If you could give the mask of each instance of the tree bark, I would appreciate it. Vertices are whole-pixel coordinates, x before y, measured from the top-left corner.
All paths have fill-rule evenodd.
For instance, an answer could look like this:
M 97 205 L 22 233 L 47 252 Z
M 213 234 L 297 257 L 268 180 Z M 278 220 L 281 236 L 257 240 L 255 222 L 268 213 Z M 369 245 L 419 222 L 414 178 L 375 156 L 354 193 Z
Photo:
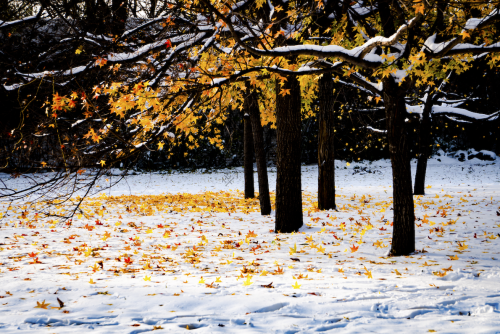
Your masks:
M 253 140 L 252 127 L 248 112 L 248 106 L 245 110 L 245 114 L 243 119 L 244 125 L 244 180 L 245 186 L 244 195 L 246 199 L 255 197 L 253 167 L 253 147 L 254 145 Z
M 113 35 L 117 35 L 119 36 L 123 34 L 125 30 L 127 18 L 128 18 L 128 0 L 112 0 L 112 6 L 113 18 L 112 31 Z
M 276 81 L 276 115 L 277 137 L 277 170 L 276 193 L 276 208 L 275 231 L 285 233 L 296 231 L 303 225 L 301 189 L 301 107 L 300 84 L 295 76 L 288 76 L 282 87 L 280 82 Z
M 406 127 L 405 120 L 407 115 L 403 91 L 399 91 L 397 85 L 391 77 L 384 82 L 384 101 L 386 110 L 387 132 L 393 177 L 393 214 L 394 214 L 392 247 L 391 254 L 395 256 L 408 255 L 415 251 L 415 225 L 414 206 L 412 192 L 411 167 L 410 162 L 409 138 Z
M 150 0 L 150 7 L 149 18 L 153 18 L 155 17 L 157 2 L 157 0 Z
M 414 195 L 425 195 L 425 180 L 427 164 L 430 153 L 429 146 L 431 142 L 431 133 L 430 135 L 431 125 L 430 114 L 432 109 L 433 103 L 433 99 L 430 93 L 425 103 L 421 121 L 420 123 L 418 155 L 417 160 L 417 168 L 415 177 L 414 190 Z
M 9 1 L 7 0 L 0 0 L 0 20 L 5 21 L 10 21 L 10 14 Z
M 110 7 L 102 0 L 85 0 L 85 19 L 83 22 L 83 26 L 85 29 L 85 31 L 95 34 L 104 34 L 110 31 L 109 28 L 110 23 L 112 23 L 111 12 Z
M 335 198 L 335 173 L 334 150 L 334 106 L 335 100 L 333 94 L 334 84 L 332 74 L 323 74 L 319 81 L 319 103 L 318 122 L 319 126 L 318 143 L 318 208 L 322 210 L 336 209 Z
M 262 215 L 269 215 L 271 212 L 271 204 L 270 200 L 268 178 L 266 158 L 266 154 L 264 148 L 264 139 L 263 130 L 261 122 L 257 95 L 255 91 L 247 95 L 248 107 L 248 111 L 252 127 L 254 147 L 254 149 L 257 167 L 259 191 L 259 197 L 261 212 Z

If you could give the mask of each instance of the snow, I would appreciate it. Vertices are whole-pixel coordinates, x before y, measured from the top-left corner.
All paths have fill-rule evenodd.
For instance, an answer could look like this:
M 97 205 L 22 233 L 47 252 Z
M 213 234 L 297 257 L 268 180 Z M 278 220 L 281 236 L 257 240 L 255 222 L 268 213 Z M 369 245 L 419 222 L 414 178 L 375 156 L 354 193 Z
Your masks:
M 23 85 L 21 84 L 15 84 L 11 85 L 3 85 L 4 88 L 8 91 L 16 90 L 17 89 Z
M 460 117 L 464 117 L 468 119 L 473 119 L 479 121 L 493 121 L 498 119 L 500 112 L 496 112 L 491 114 L 483 114 L 472 112 L 468 110 L 461 108 L 453 107 L 447 104 L 442 105 L 444 106 L 432 106 L 432 115 L 436 115 L 443 114 L 449 116 L 450 120 L 455 118 L 450 116 Z M 416 105 L 414 106 L 406 105 L 406 108 L 409 113 L 423 114 L 424 105 Z
M 435 34 L 429 37 L 428 37 L 424 44 L 423 48 L 424 48 L 433 53 L 438 53 L 442 51 L 447 48 L 449 44 L 453 42 L 455 39 L 443 42 L 437 43 L 435 42 L 437 34 Z M 500 46 L 500 42 L 496 42 L 487 46 L 483 45 L 476 45 L 468 43 L 461 43 L 454 46 L 451 50 L 461 50 L 465 49 L 470 50 L 483 50 L 487 53 L 491 49 L 496 49 Z
M 464 30 L 473 30 L 478 27 L 481 23 L 485 23 L 487 21 L 491 19 L 494 19 L 494 16 L 498 16 L 499 15 L 499 11 L 498 9 L 494 9 L 490 14 L 483 18 L 472 18 L 468 19 L 464 28 Z
M 314 209 L 317 193 L 317 167 L 302 166 L 304 226 L 298 234 L 274 234 L 274 216 L 260 216 L 257 201 L 242 200 L 243 168 L 191 173 L 143 173 L 127 176 L 126 181 L 87 201 L 84 209 L 97 215 L 91 219 L 75 218 L 71 228 L 41 220 L 32 223 L 36 228 L 28 228 L 19 213 L 12 212 L 1 220 L 0 275 L 2 286 L 0 293 L 0 327 L 3 332 L 43 332 L 71 333 L 92 331 L 96 333 L 137 333 L 161 328 L 176 333 L 187 327 L 201 333 L 310 333 L 339 330 L 350 333 L 389 332 L 423 333 L 430 331 L 454 333 L 496 333 L 500 327 L 500 252 L 498 248 L 500 227 L 499 206 L 499 160 L 484 162 L 474 160 L 461 162 L 443 154 L 429 160 L 426 196 L 416 196 L 416 248 L 426 250 L 407 257 L 387 257 L 391 239 L 392 206 L 391 167 L 388 161 L 357 163 L 336 162 L 337 211 L 320 212 Z M 2 181 L 22 185 L 23 179 L 0 174 Z M 247 276 L 241 277 L 243 268 L 258 271 L 250 276 L 250 286 L 244 286 Z M 227 250 L 222 247 L 225 240 L 241 243 L 239 247 Z M 269 177 L 271 190 L 275 189 L 276 170 L 271 167 Z M 187 253 L 194 245 L 200 262 L 190 260 Z M 51 304 L 46 308 L 34 308 L 43 301 Z M 108 182 L 107 176 L 99 182 L 101 188 Z M 279 267 L 285 274 L 272 275 Z M 134 261 L 129 266 L 124 263 L 127 257 Z M 212 202 L 213 206 L 207 210 L 203 204 Z M 350 250 L 353 245 L 360 247 L 355 253 Z M 57 297 L 65 304 L 60 310 Z M 250 230 L 258 236 L 246 237 Z M 35 254 L 37 264 L 28 253 Z M 298 253 L 290 254 L 295 245 Z M 272 283 L 273 288 L 261 287 Z
M 0 28 L 6 28 L 10 26 L 16 25 L 20 23 L 29 21 L 34 20 L 35 20 L 39 17 L 38 13 L 37 15 L 30 16 L 22 19 L 11 21 L 4 21 L 0 20 Z
M 479 120 L 490 120 L 488 121 L 496 120 L 498 117 L 499 111 L 489 115 L 476 113 L 465 109 L 453 107 L 441 106 L 433 106 L 432 111 L 433 114 L 450 114 L 456 116 L 461 116 L 472 119 Z
M 359 16 L 365 16 L 369 14 L 374 11 L 377 7 L 376 6 L 364 7 L 363 7 L 358 3 L 350 7 L 349 10 L 352 11 L 356 12 Z M 341 3 L 340 1 L 339 6 L 342 6 L 342 2 Z
M 272 15 L 273 17 L 274 11 L 275 9 L 273 5 L 272 5 L 270 0 L 267 0 L 268 5 L 270 9 L 269 20 L 272 20 Z
M 374 128 L 370 126 L 366 126 L 366 128 L 374 132 L 381 133 L 387 133 L 387 130 L 379 130 L 381 129 Z
M 33 73 L 18 73 L 19 75 L 30 78 L 42 78 L 46 76 L 53 75 L 64 75 L 62 76 L 74 75 L 82 72 L 88 68 L 89 68 L 93 66 L 92 61 L 85 66 L 78 66 L 68 69 L 70 70 L 54 71 L 48 71 Z
M 425 48 L 434 53 L 438 53 L 446 48 L 446 46 L 450 43 L 452 43 L 450 41 L 438 43 L 435 42 L 437 35 L 438 34 L 434 34 L 427 38 L 427 39 L 424 44 L 424 48 Z

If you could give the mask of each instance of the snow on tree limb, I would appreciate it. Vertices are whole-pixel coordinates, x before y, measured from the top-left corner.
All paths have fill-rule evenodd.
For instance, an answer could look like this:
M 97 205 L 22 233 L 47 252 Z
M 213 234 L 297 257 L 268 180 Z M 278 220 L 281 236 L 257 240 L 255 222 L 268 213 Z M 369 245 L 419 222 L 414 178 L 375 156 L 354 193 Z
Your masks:
M 8 28 L 12 28 L 18 25 L 28 23 L 34 21 L 36 21 L 41 18 L 44 11 L 42 7 L 37 14 L 32 16 L 27 17 L 22 19 L 11 21 L 4 21 L 0 20 L 0 30 Z
M 483 114 L 470 111 L 466 109 L 448 106 L 433 106 L 431 115 L 442 115 L 478 121 L 491 121 L 499 119 L 500 112 L 496 112 L 492 114 Z M 422 114 L 423 112 L 424 106 L 422 105 L 411 106 L 407 105 L 407 110 L 409 113 Z

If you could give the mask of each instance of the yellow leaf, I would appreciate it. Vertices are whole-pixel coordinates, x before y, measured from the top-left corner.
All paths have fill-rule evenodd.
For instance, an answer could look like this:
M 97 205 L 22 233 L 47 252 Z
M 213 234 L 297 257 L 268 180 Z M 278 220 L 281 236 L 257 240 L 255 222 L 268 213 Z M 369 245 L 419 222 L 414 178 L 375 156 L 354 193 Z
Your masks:
M 442 272 L 436 271 L 438 272 L 433 272 L 434 275 L 441 277 L 443 277 L 447 275 L 447 272 L 446 271 Z
M 425 8 L 423 2 L 424 1 L 416 3 L 414 6 L 413 6 L 415 10 L 415 14 L 422 13 L 420 14 L 424 14 L 424 10 Z
M 366 272 L 363 274 L 367 276 L 367 278 L 372 279 L 373 279 L 371 271 L 369 271 L 366 267 L 365 265 L 364 268 Z
M 91 284 L 95 284 L 95 283 L 92 278 L 90 278 L 89 283 Z
M 290 89 L 281 89 L 281 92 L 278 94 L 284 97 L 286 95 L 290 95 Z
M 461 35 L 463 39 L 465 39 L 471 36 L 470 35 L 466 30 L 463 31 L 459 34 Z
M 300 289 L 301 285 L 299 285 L 297 281 L 294 282 L 296 283 L 291 286 L 295 289 Z
M 202 278 L 204 277 L 201 277 L 199 283 L 200 284 L 204 284 L 205 282 L 206 281 Z
M 41 303 L 37 301 L 37 306 L 33 307 L 36 308 L 48 309 L 47 308 L 47 306 L 51 304 L 49 303 L 45 303 L 45 301 L 44 299 Z
M 251 283 L 251 278 L 253 278 L 249 275 L 247 275 L 246 279 L 243 283 L 243 286 L 248 286 L 252 284 L 254 283 L 252 281 Z
M 145 281 L 151 281 L 151 276 L 146 276 L 142 279 Z
M 215 282 L 218 283 L 222 282 L 221 279 L 221 277 L 216 277 L 216 278 Z

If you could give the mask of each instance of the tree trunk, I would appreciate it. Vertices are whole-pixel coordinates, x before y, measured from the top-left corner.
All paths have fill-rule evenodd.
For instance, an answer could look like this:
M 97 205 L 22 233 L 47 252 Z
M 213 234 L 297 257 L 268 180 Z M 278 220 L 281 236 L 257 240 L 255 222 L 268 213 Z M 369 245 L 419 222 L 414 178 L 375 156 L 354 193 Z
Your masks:
M 271 212 L 271 208 L 266 160 L 266 156 L 264 148 L 264 141 L 263 130 L 261 122 L 257 94 L 253 92 L 247 97 L 248 103 L 248 113 L 249 113 L 252 126 L 254 149 L 256 160 L 258 177 L 259 193 L 260 206 L 262 215 L 269 215 Z
M 393 233 L 391 255 L 397 256 L 404 255 L 408 255 L 415 251 L 415 225 L 414 206 L 412 192 L 411 167 L 410 161 L 409 138 L 406 127 L 405 120 L 407 115 L 404 97 L 404 92 L 399 92 L 397 85 L 392 78 L 384 81 L 384 101 L 386 110 L 387 132 L 393 177 Z
M 245 189 L 244 191 L 246 199 L 255 197 L 253 167 L 253 140 L 252 127 L 248 112 L 248 106 L 245 109 L 245 114 L 243 119 L 244 123 L 244 177 Z
M 0 0 L 0 20 L 5 21 L 10 21 L 10 14 L 9 1 L 7 0 Z
M 85 29 L 85 31 L 95 34 L 104 34 L 110 31 L 109 28 L 110 23 L 112 23 L 111 12 L 110 7 L 102 0 L 85 0 L 85 19 L 83 22 L 83 26 Z
M 333 95 L 334 85 L 332 76 L 329 72 L 328 74 L 323 74 L 319 81 L 319 106 L 318 121 L 319 125 L 318 144 L 318 208 L 322 210 L 336 209 L 335 198 L 335 173 L 334 150 L 334 106 L 335 100 Z
M 414 195 L 425 195 L 425 181 L 426 171 L 428 159 L 430 152 L 429 146 L 431 142 L 431 133 L 430 135 L 431 125 L 430 114 L 432 109 L 433 101 L 432 95 L 429 94 L 425 104 L 420 124 L 419 139 L 419 145 L 418 149 L 419 151 L 417 161 L 417 168 L 415 177 L 414 190 Z
M 157 2 L 157 0 L 150 0 L 150 7 L 149 18 L 153 18 L 155 17 Z
M 301 107 L 300 84 L 295 76 L 288 76 L 282 87 L 280 82 L 276 81 L 276 116 L 277 138 L 277 170 L 276 193 L 276 208 L 275 231 L 285 233 L 296 231 L 303 225 L 301 189 Z
M 117 35 L 120 36 L 124 33 L 128 16 L 128 0 L 112 0 L 112 6 L 113 18 L 112 31 L 113 35 Z

